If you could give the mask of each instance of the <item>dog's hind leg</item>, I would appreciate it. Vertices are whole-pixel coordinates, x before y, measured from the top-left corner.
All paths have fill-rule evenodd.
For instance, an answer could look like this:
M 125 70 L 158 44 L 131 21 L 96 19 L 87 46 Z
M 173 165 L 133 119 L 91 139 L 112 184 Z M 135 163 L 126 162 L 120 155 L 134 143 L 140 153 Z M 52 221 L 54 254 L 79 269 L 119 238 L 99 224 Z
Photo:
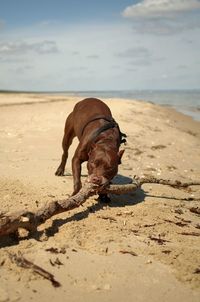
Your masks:
M 73 111 L 67 118 L 66 120 L 64 134 L 63 138 L 62 143 L 63 152 L 61 162 L 55 173 L 55 175 L 59 176 L 63 176 L 64 174 L 65 166 L 67 161 L 68 155 L 68 150 L 75 136 L 73 124 Z

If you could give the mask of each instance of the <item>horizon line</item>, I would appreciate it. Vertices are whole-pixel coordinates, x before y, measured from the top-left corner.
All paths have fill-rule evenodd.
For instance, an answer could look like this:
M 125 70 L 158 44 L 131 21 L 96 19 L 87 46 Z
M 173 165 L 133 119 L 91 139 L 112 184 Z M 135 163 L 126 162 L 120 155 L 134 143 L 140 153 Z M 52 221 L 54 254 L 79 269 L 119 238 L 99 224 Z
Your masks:
M 50 93 L 77 93 L 100 92 L 129 92 L 148 91 L 200 91 L 200 88 L 181 88 L 163 89 L 164 88 L 156 89 L 145 88 L 143 89 L 119 89 L 113 90 L 115 89 L 110 89 L 102 90 L 104 89 L 96 90 L 31 90 L 5 89 L 0 89 L 0 93 L 43 93 L 41 94 Z

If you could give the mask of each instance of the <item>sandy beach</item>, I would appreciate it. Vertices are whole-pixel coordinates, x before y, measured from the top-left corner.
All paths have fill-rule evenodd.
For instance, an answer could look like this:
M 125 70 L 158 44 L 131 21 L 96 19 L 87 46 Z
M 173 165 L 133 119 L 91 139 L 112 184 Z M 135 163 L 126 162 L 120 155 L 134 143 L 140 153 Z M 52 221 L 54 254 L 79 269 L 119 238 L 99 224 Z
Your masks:
M 200 209 L 200 186 L 192 186 L 188 189 L 176 189 L 168 186 L 152 184 L 145 184 L 137 192 L 119 196 L 113 195 L 109 205 L 98 203 L 97 198 L 92 197 L 81 207 L 54 217 L 40 226 L 41 236 L 37 238 L 22 238 L 18 240 L 12 237 L 0 238 L 0 301 L 49 301 L 50 298 L 59 301 L 82 302 L 111 301 L 153 301 L 170 301 L 193 302 L 200 301 L 200 215 L 191 211 L 192 207 Z M 23 209 L 34 210 L 53 200 L 66 198 L 72 191 L 72 176 L 56 177 L 54 174 L 59 164 L 62 151 L 61 144 L 66 117 L 81 98 L 52 95 L 26 94 L 2 94 L 0 100 L 0 212 L 13 212 Z M 153 175 L 159 178 L 185 181 L 200 180 L 200 123 L 172 109 L 141 101 L 113 99 L 102 99 L 110 108 L 122 131 L 127 134 L 127 145 L 120 147 L 125 150 L 119 170 L 118 182 L 134 176 Z M 56 289 L 50 282 L 30 269 L 21 268 L 12 261 L 9 255 L 18 253 L 54 275 L 55 279 L 62 285 Z M 71 159 L 77 144 L 76 139 L 70 149 L 66 172 L 71 174 Z M 83 182 L 87 173 L 85 163 L 82 172 Z M 151 238 L 163 238 L 162 244 Z

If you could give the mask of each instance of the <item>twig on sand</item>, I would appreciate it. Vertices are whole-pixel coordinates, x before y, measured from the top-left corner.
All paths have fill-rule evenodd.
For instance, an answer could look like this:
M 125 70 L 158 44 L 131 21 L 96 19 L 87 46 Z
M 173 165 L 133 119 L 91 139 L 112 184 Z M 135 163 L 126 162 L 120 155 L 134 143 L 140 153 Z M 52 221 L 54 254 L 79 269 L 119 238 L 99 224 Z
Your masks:
M 190 212 L 200 215 L 200 207 L 192 207 L 188 210 L 190 210 Z
M 184 188 L 193 185 L 200 185 L 200 182 L 194 181 L 183 183 L 179 181 L 175 181 L 159 179 L 151 176 L 141 178 L 141 179 L 134 177 L 132 184 L 116 185 L 112 184 L 104 188 L 98 186 L 90 183 L 86 182 L 80 191 L 75 195 L 68 198 L 68 199 L 52 201 L 41 208 L 34 212 L 26 211 L 15 212 L 10 214 L 0 213 L 0 236 L 8 235 L 17 232 L 20 227 L 31 232 L 35 232 L 38 226 L 42 224 L 47 220 L 53 216 L 63 212 L 71 210 L 78 207 L 84 203 L 90 196 L 100 193 L 117 194 L 124 194 L 136 191 L 142 184 L 147 183 L 151 183 L 167 185 L 178 188 Z
M 153 236 L 149 236 L 149 240 L 150 239 L 156 242 L 160 245 L 162 245 L 166 243 L 167 242 L 171 242 L 165 239 L 161 238 L 160 233 L 158 238 Z
M 133 256 L 138 256 L 135 252 L 126 250 L 120 250 L 119 252 L 123 254 L 129 254 Z
M 196 237 L 200 236 L 200 233 L 194 232 L 182 232 L 178 234 L 189 236 L 198 236 Z
M 9 256 L 11 260 L 17 264 L 17 266 L 24 268 L 30 269 L 35 273 L 40 275 L 51 282 L 54 287 L 59 287 L 62 285 L 57 281 L 55 280 L 54 275 L 50 273 L 41 267 L 28 260 L 21 255 L 21 252 L 19 255 L 13 254 L 10 253 Z

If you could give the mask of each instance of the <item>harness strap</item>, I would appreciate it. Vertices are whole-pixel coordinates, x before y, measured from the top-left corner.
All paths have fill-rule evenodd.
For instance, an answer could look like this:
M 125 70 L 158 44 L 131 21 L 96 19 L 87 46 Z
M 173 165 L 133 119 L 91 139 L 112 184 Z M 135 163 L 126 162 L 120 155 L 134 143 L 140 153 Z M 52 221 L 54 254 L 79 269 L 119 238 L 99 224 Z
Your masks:
M 120 130 L 119 126 L 116 122 L 112 117 L 100 116 L 98 116 L 94 118 L 93 119 L 88 121 L 84 126 L 82 130 L 81 135 L 83 135 L 84 131 L 88 124 L 94 121 L 101 119 L 103 119 L 108 122 L 95 131 L 92 135 L 91 141 L 95 141 L 98 136 L 103 132 L 109 129 L 117 127 L 118 131 L 119 131 L 120 139 L 120 144 L 125 143 L 126 143 L 126 139 L 125 138 L 127 137 L 126 134 L 122 133 Z
M 83 134 L 85 129 L 88 125 L 89 124 L 94 121 L 101 119 L 103 119 L 109 122 L 113 122 L 115 120 L 111 117 L 107 117 L 102 115 L 98 115 L 100 116 L 97 116 L 94 118 L 88 121 L 84 126 L 81 133 L 81 137 Z

